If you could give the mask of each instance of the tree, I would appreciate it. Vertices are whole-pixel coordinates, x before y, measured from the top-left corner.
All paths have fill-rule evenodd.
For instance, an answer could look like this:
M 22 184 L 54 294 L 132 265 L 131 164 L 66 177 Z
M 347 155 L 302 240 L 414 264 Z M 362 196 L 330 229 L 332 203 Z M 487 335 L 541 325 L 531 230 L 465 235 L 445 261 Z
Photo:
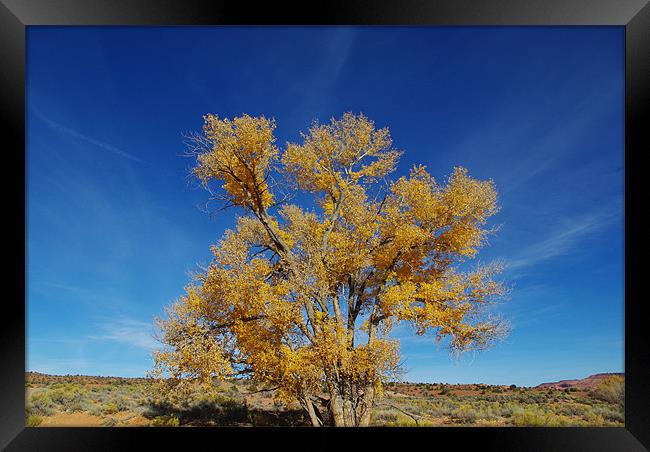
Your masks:
M 494 183 L 472 179 L 464 168 L 455 168 L 445 185 L 441 185 L 421 166 L 415 166 L 408 176 L 389 182 L 387 178 L 395 169 L 401 153 L 393 148 L 388 128 L 377 129 L 367 117 L 348 113 L 326 125 L 314 122 L 299 144 L 289 142 L 281 153 L 274 141 L 275 121 L 246 115 L 230 120 L 206 114 L 202 132 L 188 136 L 188 152 L 195 160 L 192 173 L 214 198 L 244 210 L 233 230 L 227 230 L 219 243 L 211 248 L 214 259 L 186 288 L 186 294 L 169 307 L 165 318 L 157 319 L 163 348 L 155 352 L 155 375 L 179 392 L 190 382 L 201 382 L 208 390 L 215 379 L 245 376 L 276 390 L 279 398 L 299 401 L 314 425 L 367 426 L 375 397 L 381 393 L 382 385 L 399 371 L 398 341 L 388 335 L 398 322 L 412 323 L 417 334 L 433 333 L 457 352 L 487 347 L 504 334 L 507 326 L 486 308 L 504 293 L 504 286 L 493 278 L 499 269 L 494 265 L 463 269 L 465 259 L 474 257 L 492 230 L 484 228 L 487 219 L 497 211 Z M 303 202 L 304 207 L 289 203 L 281 193 L 292 193 L 313 203 Z

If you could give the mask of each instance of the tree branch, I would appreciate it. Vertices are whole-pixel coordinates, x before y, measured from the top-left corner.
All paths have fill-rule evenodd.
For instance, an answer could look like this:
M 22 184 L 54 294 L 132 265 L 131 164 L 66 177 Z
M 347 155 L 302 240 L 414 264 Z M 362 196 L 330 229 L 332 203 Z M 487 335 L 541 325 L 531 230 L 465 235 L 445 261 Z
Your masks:
M 423 419 L 423 416 L 417 415 L 413 413 L 411 413 L 395 405 L 386 402 L 382 402 L 378 405 L 383 405 L 391 407 L 397 410 L 410 417 L 415 421 L 417 427 L 418 425 L 419 427 L 419 420 L 417 419 Z

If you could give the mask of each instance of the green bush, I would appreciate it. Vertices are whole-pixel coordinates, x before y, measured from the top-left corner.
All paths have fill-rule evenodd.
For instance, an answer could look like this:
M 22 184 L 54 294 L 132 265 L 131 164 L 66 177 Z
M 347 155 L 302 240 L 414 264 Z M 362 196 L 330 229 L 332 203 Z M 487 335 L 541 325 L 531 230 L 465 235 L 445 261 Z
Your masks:
M 29 427 L 35 427 L 41 424 L 43 420 L 44 419 L 40 416 L 36 415 L 29 415 L 26 420 L 26 426 Z
M 30 413 L 35 415 L 48 416 L 54 414 L 55 410 L 55 406 L 54 403 L 46 392 L 40 392 L 35 394 L 31 397 L 30 402 L 27 408 Z
M 496 410 L 499 416 L 506 418 L 511 418 L 515 410 L 518 405 L 509 402 L 504 404 L 497 407 L 496 406 Z
M 499 408 L 497 407 L 493 407 L 489 405 L 485 406 L 481 406 L 477 411 L 477 415 L 478 419 L 489 420 L 489 421 L 493 420 L 497 420 L 499 418 L 499 414 L 494 410 Z
M 49 398 L 56 404 L 60 406 L 63 411 L 76 411 L 80 409 L 80 404 L 83 398 L 78 386 L 73 384 L 57 384 L 53 385 L 53 389 L 48 392 Z
M 461 404 L 452 414 L 453 418 L 461 423 L 475 423 L 478 418 L 478 414 L 472 406 L 468 404 Z
M 513 424 L 517 426 L 542 426 L 546 427 L 573 426 L 584 425 L 584 421 L 578 420 L 574 420 L 568 417 L 547 412 L 540 409 L 531 407 L 526 409 L 519 410 L 513 413 L 512 420 Z
M 178 427 L 180 423 L 179 419 L 174 416 L 156 416 L 152 422 L 152 426 L 161 427 Z
M 592 409 L 593 413 L 599 416 L 608 421 L 613 422 L 620 423 L 624 423 L 624 415 L 623 411 L 619 408 L 619 409 L 612 408 L 611 406 L 594 406 Z
M 397 413 L 396 416 L 396 420 L 387 424 L 388 426 L 401 427 L 410 427 L 417 426 L 417 425 L 414 419 L 408 416 L 401 413 Z
M 105 414 L 114 414 L 118 412 L 119 410 L 117 403 L 115 401 L 111 401 L 107 403 L 102 407 L 102 412 Z
M 584 418 L 586 422 L 590 425 L 600 426 L 605 425 L 606 425 L 606 422 L 604 418 L 600 415 L 590 411 L 586 414 Z
M 454 409 L 455 409 L 455 405 L 451 405 L 438 401 L 431 404 L 423 411 L 429 416 L 438 417 L 450 416 Z
M 557 414 L 569 416 L 574 416 L 583 417 L 587 415 L 590 409 L 589 407 L 583 405 L 577 404 L 561 404 L 555 411 Z

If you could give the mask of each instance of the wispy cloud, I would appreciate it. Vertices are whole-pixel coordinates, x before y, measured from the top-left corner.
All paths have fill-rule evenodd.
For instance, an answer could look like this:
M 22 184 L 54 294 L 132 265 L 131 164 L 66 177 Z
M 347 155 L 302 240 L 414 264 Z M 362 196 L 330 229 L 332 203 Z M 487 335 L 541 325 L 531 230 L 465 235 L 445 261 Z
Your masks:
M 548 323 L 551 318 L 555 319 L 564 314 L 566 314 L 566 305 L 561 303 L 552 303 L 554 304 L 534 305 L 530 306 L 529 304 L 522 308 L 516 308 L 510 313 L 509 317 L 513 330 L 517 329 L 518 330 L 525 326 L 537 323 Z
M 339 27 L 325 31 L 324 41 L 325 46 L 318 49 L 318 64 L 313 66 L 312 71 L 290 84 L 285 91 L 285 96 L 300 99 L 296 106 L 295 110 L 308 111 L 311 118 L 330 119 L 323 116 L 329 111 L 333 103 L 332 97 L 350 59 L 354 46 L 357 33 L 353 27 Z
M 557 227 L 554 232 L 542 240 L 529 246 L 518 257 L 507 262 L 507 270 L 520 270 L 534 265 L 549 259 L 566 254 L 580 241 L 599 232 L 609 225 L 619 217 L 622 212 L 617 209 L 609 209 L 607 210 L 600 210 L 581 216 L 572 219 L 568 222 Z
M 577 171 L 588 171 L 590 176 L 600 162 L 596 161 L 600 157 L 608 167 L 612 167 L 612 155 L 601 156 L 594 153 L 592 147 L 585 145 L 586 138 L 592 135 L 594 130 L 612 110 L 612 105 L 619 101 L 620 88 L 614 83 L 610 89 L 597 96 L 582 98 L 566 97 L 563 101 L 552 106 L 535 105 L 534 109 L 517 104 L 507 104 L 493 107 L 490 114 L 481 125 L 466 135 L 458 138 L 457 144 L 449 148 L 456 160 L 483 168 L 498 184 L 500 199 L 516 198 L 536 187 L 535 183 L 546 174 L 554 174 L 554 178 L 568 174 L 558 169 L 571 165 L 571 176 L 575 179 Z M 585 156 L 578 165 L 571 161 L 578 155 Z M 489 159 L 485 159 L 486 149 L 489 149 Z
M 97 147 L 133 161 L 142 162 L 142 160 L 135 156 L 125 151 L 114 146 L 81 133 L 71 128 L 65 126 L 47 117 L 38 110 L 34 110 L 35 115 L 53 129 L 74 138 L 91 144 Z
M 327 76 L 333 83 L 337 81 L 349 58 L 350 54 L 355 38 L 355 32 L 353 28 L 341 28 L 335 32 L 332 36 L 328 50 L 327 70 L 328 70 Z
M 148 350 L 154 349 L 157 345 L 157 343 L 153 336 L 152 323 L 144 322 L 124 317 L 117 319 L 103 319 L 99 326 L 103 333 L 95 336 L 88 336 L 89 339 L 112 341 L 123 344 Z

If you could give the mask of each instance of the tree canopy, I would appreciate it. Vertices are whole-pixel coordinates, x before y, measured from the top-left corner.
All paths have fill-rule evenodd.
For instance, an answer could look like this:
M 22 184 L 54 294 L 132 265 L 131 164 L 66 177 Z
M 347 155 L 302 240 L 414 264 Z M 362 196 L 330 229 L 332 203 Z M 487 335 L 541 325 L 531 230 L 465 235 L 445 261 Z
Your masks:
M 186 288 L 186 293 L 170 307 L 158 324 L 163 347 L 155 353 L 155 374 L 179 391 L 188 382 L 201 382 L 209 389 L 214 379 L 246 376 L 276 389 L 283 400 L 299 400 L 315 425 L 368 425 L 371 406 L 383 383 L 399 370 L 399 342 L 388 334 L 400 321 L 412 324 L 415 334 L 431 333 L 457 351 L 487 348 L 506 333 L 506 324 L 486 308 L 505 293 L 504 285 L 494 278 L 500 269 L 495 265 L 469 265 L 492 231 L 486 221 L 497 212 L 497 193 L 492 181 L 475 180 L 465 168 L 455 168 L 447 180 L 440 184 L 423 166 L 414 166 L 408 175 L 389 181 L 402 153 L 394 148 L 388 128 L 377 128 L 365 115 L 348 113 L 323 125 L 315 121 L 299 143 L 287 143 L 281 151 L 275 142 L 275 120 L 245 115 L 229 120 L 206 114 L 202 132 L 188 136 L 188 153 L 195 159 L 192 173 L 216 200 L 240 210 L 234 229 L 227 230 L 220 241 L 211 248 L 213 259 Z M 297 206 L 291 198 L 310 199 Z

